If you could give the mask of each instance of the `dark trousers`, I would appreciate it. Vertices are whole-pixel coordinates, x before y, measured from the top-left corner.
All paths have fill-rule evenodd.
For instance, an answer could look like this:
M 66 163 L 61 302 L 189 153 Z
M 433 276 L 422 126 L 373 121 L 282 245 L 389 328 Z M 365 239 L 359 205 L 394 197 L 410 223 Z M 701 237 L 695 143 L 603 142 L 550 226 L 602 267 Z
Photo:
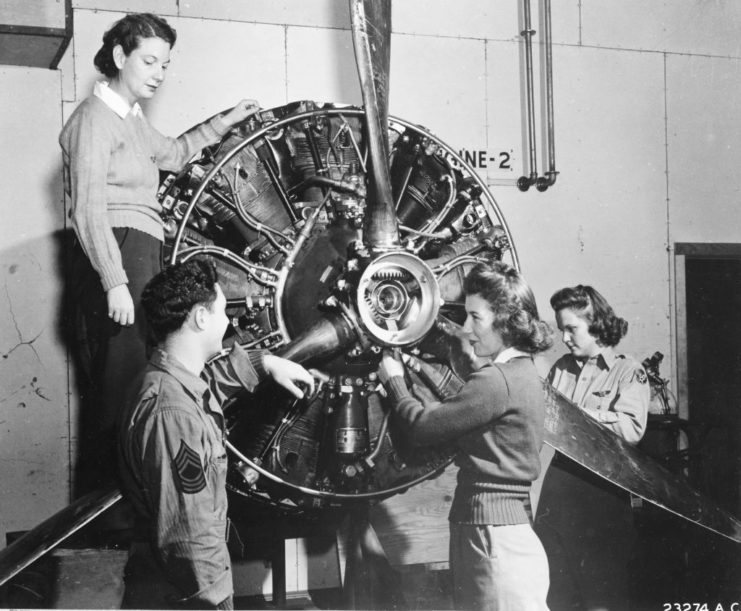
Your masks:
M 548 556 L 550 571 L 549 607 L 555 610 L 586 611 L 597 609 L 612 611 L 622 611 L 630 607 L 630 562 L 636 536 L 628 493 L 611 484 L 583 467 L 557 453 L 545 476 L 534 528 L 541 540 Z
M 81 401 L 80 449 L 77 494 L 83 494 L 116 477 L 116 422 L 128 396 L 132 391 L 132 384 L 147 362 L 147 328 L 140 301 L 145 284 L 162 269 L 162 243 L 152 236 L 131 228 L 113 228 L 120 249 L 123 265 L 128 277 L 128 287 L 135 305 L 135 323 L 125 328 L 108 318 L 107 299 L 98 274 L 93 268 L 79 244 L 75 243 L 72 259 L 72 310 L 74 318 L 74 332 L 75 352 L 80 383 Z

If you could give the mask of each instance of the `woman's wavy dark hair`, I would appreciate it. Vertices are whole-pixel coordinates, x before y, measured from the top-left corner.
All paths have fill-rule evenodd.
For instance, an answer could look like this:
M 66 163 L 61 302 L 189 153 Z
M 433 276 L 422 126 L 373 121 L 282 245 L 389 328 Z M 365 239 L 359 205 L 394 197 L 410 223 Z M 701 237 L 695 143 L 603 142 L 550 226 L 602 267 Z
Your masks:
M 572 310 L 589 324 L 588 331 L 593 336 L 604 346 L 616 346 L 627 333 L 628 329 L 628 322 L 622 318 L 618 317 L 605 298 L 596 290 L 592 287 L 587 285 L 578 285 L 574 287 L 566 287 L 556 292 L 550 299 L 550 303 L 555 312 L 565 309 Z
M 465 295 L 479 295 L 488 303 L 494 315 L 493 327 L 501 334 L 505 344 L 529 353 L 536 353 L 548 349 L 552 343 L 550 327 L 539 318 L 536 302 L 532 290 L 517 270 L 500 261 L 477 263 L 467 275 L 464 284 Z
M 180 329 L 195 305 L 203 305 L 211 309 L 217 297 L 216 286 L 218 278 L 215 266 L 211 261 L 200 259 L 193 259 L 183 263 L 178 263 L 164 269 L 148 282 L 142 293 L 141 302 L 153 339 L 158 342 L 163 341 L 169 334 Z
M 103 36 L 103 44 L 94 57 L 94 64 L 99 71 L 108 78 L 115 78 L 119 71 L 113 59 L 113 50 L 116 45 L 121 45 L 126 57 L 139 46 L 141 39 L 156 37 L 163 40 L 173 47 L 177 37 L 176 31 L 162 18 L 150 13 L 134 13 L 126 16 L 115 23 Z

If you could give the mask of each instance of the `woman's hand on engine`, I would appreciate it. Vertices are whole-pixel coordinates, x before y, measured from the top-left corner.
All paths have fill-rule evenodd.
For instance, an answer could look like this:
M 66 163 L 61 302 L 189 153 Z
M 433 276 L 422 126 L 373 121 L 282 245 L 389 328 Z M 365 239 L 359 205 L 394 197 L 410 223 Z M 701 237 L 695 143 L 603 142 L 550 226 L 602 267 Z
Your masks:
M 378 374 L 381 382 L 385 384 L 390 378 L 398 376 L 403 377 L 405 373 L 405 368 L 400 358 L 390 350 L 384 350 L 382 358 L 379 365 Z
M 237 103 L 232 109 L 222 116 L 222 118 L 230 127 L 242 121 L 257 112 L 260 107 L 256 99 L 244 99 Z

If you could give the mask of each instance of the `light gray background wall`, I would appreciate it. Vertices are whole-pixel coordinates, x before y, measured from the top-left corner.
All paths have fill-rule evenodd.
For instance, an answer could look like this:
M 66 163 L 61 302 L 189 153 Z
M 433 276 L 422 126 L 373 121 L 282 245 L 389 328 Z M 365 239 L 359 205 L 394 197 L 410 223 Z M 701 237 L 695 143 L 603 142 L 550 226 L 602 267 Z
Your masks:
M 524 273 L 535 289 L 543 316 L 552 320 L 547 298 L 558 288 L 580 282 L 594 284 L 630 324 L 630 333 L 620 346 L 642 359 L 658 349 L 667 356 L 664 374 L 672 376 L 675 362 L 673 242 L 738 242 L 741 212 L 738 203 L 741 123 L 736 112 L 741 95 L 741 3 L 729 0 L 552 0 L 553 18 L 557 184 L 545 193 L 517 191 L 513 181 L 524 171 L 520 2 L 513 0 L 395 0 L 393 14 L 390 113 L 424 125 L 456 149 L 485 150 L 488 158 L 509 152 L 513 169 L 480 168 L 510 225 Z M 145 112 L 161 131 L 174 135 L 245 97 L 256 97 L 265 108 L 301 98 L 360 104 L 349 25 L 349 11 L 344 0 L 74 0 L 74 38 L 58 70 L 0 66 L 0 471 L 0 542 L 6 531 L 29 529 L 68 502 L 78 407 L 59 330 L 61 293 L 58 238 L 65 225 L 58 131 L 77 103 L 89 94 L 97 76 L 91 61 L 105 29 L 126 11 L 153 11 L 166 17 L 179 33 L 167 81 Z M 543 370 L 563 351 L 558 341 L 542 363 Z M 541 33 L 537 3 L 533 1 L 534 27 Z

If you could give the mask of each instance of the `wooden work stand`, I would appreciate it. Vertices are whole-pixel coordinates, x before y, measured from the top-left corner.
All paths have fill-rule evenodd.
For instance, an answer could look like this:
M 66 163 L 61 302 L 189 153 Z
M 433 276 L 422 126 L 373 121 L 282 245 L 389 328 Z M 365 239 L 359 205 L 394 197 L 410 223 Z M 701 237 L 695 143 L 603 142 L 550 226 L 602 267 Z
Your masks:
M 455 469 L 451 467 L 441 475 L 381 502 L 361 503 L 321 513 L 318 519 L 280 515 L 275 512 L 264 512 L 260 515 L 242 514 L 241 508 L 232 506 L 233 513 L 244 518 L 238 526 L 246 555 L 257 556 L 269 561 L 272 567 L 272 592 L 269 608 L 285 609 L 288 603 L 285 542 L 290 539 L 309 538 L 320 541 L 320 545 L 336 546 L 341 589 L 329 608 L 360 609 L 401 609 L 430 607 L 432 599 L 434 608 L 447 608 L 448 586 L 448 514 L 455 484 Z

